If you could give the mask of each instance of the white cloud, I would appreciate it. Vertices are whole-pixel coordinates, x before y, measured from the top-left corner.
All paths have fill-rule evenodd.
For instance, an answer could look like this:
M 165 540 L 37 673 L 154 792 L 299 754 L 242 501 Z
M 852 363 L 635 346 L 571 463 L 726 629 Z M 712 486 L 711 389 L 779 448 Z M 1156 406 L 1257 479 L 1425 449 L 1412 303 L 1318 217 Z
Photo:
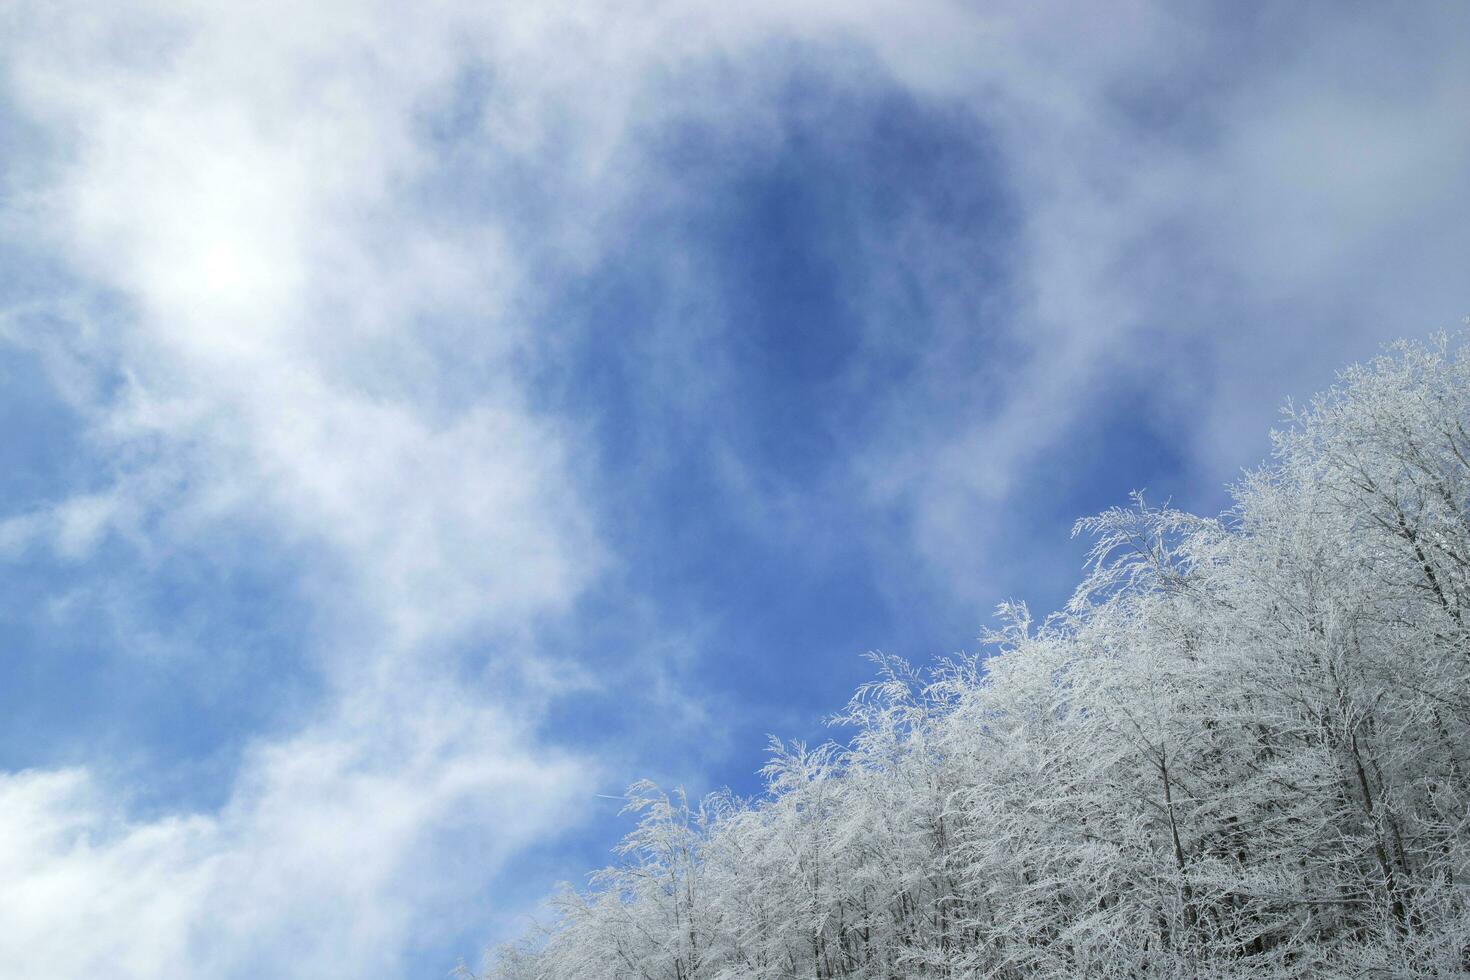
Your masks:
M 1084 3 L 1065 9 L 993 4 L 933 53 L 899 34 L 868 33 L 900 78 L 962 102 L 997 134 L 1022 220 L 1016 267 L 1021 308 L 1000 328 L 1024 354 L 1002 365 L 934 363 L 920 390 L 955 390 L 957 366 L 985 396 L 944 412 L 922 397 L 895 411 L 891 436 L 871 448 L 864 465 L 875 501 L 911 514 L 915 545 L 962 603 L 1018 587 L 990 546 L 1004 536 L 996 514 L 1016 512 L 1036 479 L 1035 459 L 1127 386 L 1149 392 L 1204 486 L 1214 487 L 1256 462 L 1267 449 L 1264 433 L 1286 395 L 1304 396 L 1330 382 L 1332 371 L 1398 336 L 1422 334 L 1454 324 L 1470 305 L 1460 268 L 1470 251 L 1470 204 L 1461 181 L 1470 153 L 1460 110 L 1470 92 L 1470 51 L 1463 43 L 1463 15 L 1430 13 L 1389 26 L 1371 11 L 1319 21 L 1310 10 L 1257 22 L 1234 22 L 1220 10 L 1139 3 L 1104 12 Z M 953 332 L 978 329 L 974 322 L 950 322 Z
M 167 29 L 125 9 L 36 25 L 57 32 L 18 48 L 15 73 L 24 108 L 71 134 L 68 160 L 34 212 L 70 260 L 137 310 L 123 349 L 130 389 L 101 424 L 120 447 L 154 446 L 191 484 L 182 518 L 193 522 L 225 509 L 266 509 L 294 536 L 319 542 L 361 578 L 364 599 L 398 627 L 446 629 L 566 602 L 599 566 L 598 548 L 564 471 L 565 442 L 550 421 L 535 417 L 494 357 L 516 346 L 521 328 L 504 316 L 502 296 L 516 285 L 516 266 L 483 221 L 434 229 L 397 198 L 420 174 L 415 115 L 447 87 L 456 69 L 453 18 L 390 17 L 388 9 L 183 7 Z M 447 418 L 412 398 L 440 366 L 402 357 L 419 322 L 438 315 L 484 322 L 475 356 L 491 358 L 482 401 Z M 156 59 L 116 58 L 115 48 L 161 33 Z M 158 491 L 156 481 L 133 479 L 128 486 Z
M 187 956 L 187 924 L 211 869 L 201 859 L 207 856 L 212 824 L 206 819 L 168 820 L 137 828 L 119 822 L 82 771 L 11 773 L 0 782 L 4 848 L 0 863 L 13 885 L 0 900 L 0 918 L 6 925 L 0 962 L 14 976 L 83 976 L 109 967 L 124 976 L 165 975 Z
M 126 795 L 85 770 L 23 772 L 0 776 L 0 870 L 9 884 L 0 900 L 0 971 L 9 976 L 83 977 L 400 975 L 402 951 L 427 934 L 464 924 L 463 914 L 446 913 L 446 896 L 464 895 L 493 877 L 501 862 L 553 826 L 565 825 L 591 773 L 570 759 L 531 749 L 516 728 L 494 710 L 444 690 L 426 702 L 415 697 L 356 694 L 334 716 L 294 737 L 259 746 L 244 767 L 230 803 L 218 814 L 131 818 Z
M 553 284 L 535 279 L 538 255 L 575 269 L 620 246 L 620 204 L 645 181 L 635 143 L 663 113 L 690 108 L 670 80 L 696 60 L 741 59 L 773 37 L 866 48 L 909 89 L 963 106 L 996 134 L 1022 221 L 1018 319 L 1001 324 L 949 320 L 947 331 L 1004 330 L 1028 358 L 986 375 L 996 392 L 936 424 L 931 402 L 901 404 L 864 460 L 874 507 L 898 506 L 913 517 L 911 547 L 968 603 L 994 592 L 983 549 L 1002 534 L 991 514 L 1023 489 L 1033 457 L 1093 406 L 1110 379 L 1160 373 L 1175 400 L 1212 391 L 1195 451 L 1203 467 L 1232 469 L 1255 421 L 1237 401 L 1272 401 L 1307 374 L 1291 357 L 1314 344 L 1313 365 L 1361 352 L 1361 339 L 1440 326 L 1417 321 L 1458 302 L 1465 243 L 1464 52 L 1445 37 L 1418 52 L 1424 65 L 1368 99 L 1343 89 L 1340 62 L 1372 49 L 1372 31 L 1327 25 L 1310 49 L 1217 97 L 1203 84 L 1206 142 L 1160 139 L 1120 108 L 1119 92 L 1144 82 L 1165 88 L 1189 61 L 1227 58 L 1203 23 L 1148 3 L 1113 9 L 927 3 L 598 5 L 345 2 L 13 5 L 0 23 L 9 95 L 51 143 L 5 220 L 123 313 L 100 324 L 63 296 L 57 307 L 77 332 L 20 338 L 45 352 L 116 468 L 116 484 L 0 523 L 0 553 L 21 554 L 41 540 L 77 560 L 113 531 L 160 552 L 205 541 L 215 523 L 243 517 L 314 559 L 298 581 L 331 624 L 315 651 L 331 681 L 329 704 L 295 734 L 257 743 L 221 812 L 135 819 L 127 795 L 86 770 L 5 776 L 0 822 L 9 886 L 0 911 L 0 965 L 20 975 L 315 975 L 382 970 L 424 924 L 412 901 L 429 878 L 475 887 L 434 834 L 459 819 L 476 821 L 496 858 L 558 825 L 583 768 L 540 751 L 494 694 L 455 694 L 430 654 L 465 636 L 513 637 L 570 606 L 609 563 L 577 461 L 580 436 L 534 408 L 516 364 L 543 342 L 523 316 Z M 495 175 L 514 163 L 540 171 L 559 201 L 531 235 L 514 222 L 504 186 L 452 214 L 422 206 L 438 162 L 424 128 L 471 66 L 488 73 L 475 150 Z M 1235 341 L 1206 303 L 1217 286 L 1188 284 L 1190 255 L 1235 291 L 1231 308 L 1264 317 Z M 970 367 L 934 359 L 920 388 L 963 392 Z M 1206 370 L 1157 336 L 1202 338 L 1219 358 Z M 714 112 L 736 115 L 750 93 L 734 92 Z M 1360 304 L 1339 335 L 1326 319 Z M 1300 314 L 1310 325 L 1284 334 L 1277 325 Z M 1396 310 L 1409 322 L 1366 322 Z
M 66 370 L 58 380 L 115 472 L 114 484 L 5 521 L 0 536 L 12 557 L 42 542 L 79 561 L 108 533 L 121 534 L 162 562 L 170 551 L 206 548 L 218 525 L 257 527 L 272 546 L 310 557 L 295 584 L 318 608 L 314 655 L 329 691 L 321 708 L 290 733 L 256 736 L 219 812 L 146 815 L 101 759 L 91 768 L 4 776 L 5 899 L 0 901 L 0 974 L 57 977 L 398 975 L 405 949 L 470 925 L 473 896 L 513 852 L 574 822 L 569 796 L 586 791 L 589 765 L 539 748 L 498 693 L 461 690 L 441 651 L 469 635 L 508 648 L 536 617 L 565 610 L 607 561 L 571 471 L 569 434 L 529 406 L 511 361 L 528 339 L 507 308 L 522 272 L 490 215 L 424 216 L 411 198 L 425 166 L 417 128 L 463 66 L 459 12 L 392 5 L 34 6 L 8 15 L 9 85 L 20 110 L 44 125 L 56 148 L 7 220 L 62 259 L 86 291 L 120 312 L 107 327 L 65 296 L 52 309 L 78 323 L 64 335 L 39 316 L 11 314 L 6 333 Z M 468 366 L 477 372 L 473 398 L 436 398 L 440 376 Z M 451 321 L 474 345 L 434 354 L 432 330 Z
M 49 507 L 33 512 L 15 515 L 0 521 L 0 555 L 13 559 L 20 557 L 39 542 L 50 545 L 60 557 L 76 560 L 90 553 L 107 526 L 113 521 L 117 505 L 114 495 L 108 493 L 77 494 Z

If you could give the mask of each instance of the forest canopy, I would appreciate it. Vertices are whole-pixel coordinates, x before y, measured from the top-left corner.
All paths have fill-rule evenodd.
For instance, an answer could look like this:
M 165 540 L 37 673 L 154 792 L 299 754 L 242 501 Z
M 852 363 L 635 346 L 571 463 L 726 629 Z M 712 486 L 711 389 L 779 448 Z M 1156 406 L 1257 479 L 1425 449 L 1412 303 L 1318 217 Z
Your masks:
M 1142 498 L 1076 524 L 1094 542 L 1082 582 L 1065 608 L 1037 623 L 1022 604 L 1004 604 L 986 656 L 953 657 L 921 671 L 894 657 L 874 655 L 878 673 L 833 720 L 857 731 L 844 745 L 772 744 L 764 796 L 749 801 L 721 793 L 697 802 L 640 782 L 627 795 L 637 823 L 617 850 L 618 862 L 556 898 L 557 918 L 543 933 L 497 952 L 488 975 L 503 980 L 773 980 L 777 978 L 1460 977 L 1470 973 L 1470 347 L 1441 337 L 1429 344 L 1401 343 L 1302 407 L 1288 407 L 1270 464 L 1231 487 L 1232 508 L 1217 517 L 1197 517 Z

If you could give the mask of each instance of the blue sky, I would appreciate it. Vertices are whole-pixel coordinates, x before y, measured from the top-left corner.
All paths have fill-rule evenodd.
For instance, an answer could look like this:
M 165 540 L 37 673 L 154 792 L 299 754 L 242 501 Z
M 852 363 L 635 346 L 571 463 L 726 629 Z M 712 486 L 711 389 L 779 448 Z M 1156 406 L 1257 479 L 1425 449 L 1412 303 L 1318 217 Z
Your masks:
M 1276 412 L 1395 337 L 1456 328 L 1470 309 L 1469 22 L 1458 6 L 1087 4 L 542 4 L 180 3 L 10 4 L 0 24 L 0 709 L 0 974 L 58 976 L 436 976 L 521 931 L 553 885 L 599 866 L 624 829 L 614 797 L 634 779 L 755 793 L 766 733 L 816 740 L 881 650 L 919 660 L 970 649 L 1002 599 L 1055 609 L 1076 579 L 1084 548 L 1070 524 L 1141 489 L 1199 511 L 1223 507 L 1225 483 L 1265 458 Z

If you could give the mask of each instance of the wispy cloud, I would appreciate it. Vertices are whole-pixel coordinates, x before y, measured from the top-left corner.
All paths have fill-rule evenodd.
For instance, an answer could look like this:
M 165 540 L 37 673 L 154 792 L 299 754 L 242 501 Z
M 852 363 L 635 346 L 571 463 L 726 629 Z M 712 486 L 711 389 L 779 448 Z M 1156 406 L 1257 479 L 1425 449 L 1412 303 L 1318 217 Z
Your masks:
M 0 963 L 16 975 L 85 976 L 107 971 L 122 976 L 305 976 L 339 972 L 390 975 L 404 971 L 403 952 L 456 927 L 424 912 L 473 893 L 514 852 L 570 818 L 573 788 L 591 775 L 572 760 L 537 751 L 497 712 L 452 694 L 419 687 L 410 696 L 354 693 L 348 701 L 300 735 L 260 746 L 241 770 L 230 802 L 221 812 L 138 820 L 129 814 L 129 799 L 82 770 L 25 771 L 0 778 L 0 868 L 11 885 L 0 905 L 7 928 L 0 942 Z
M 0 908 L 0 967 L 49 975 L 385 974 L 444 917 L 463 930 L 500 862 L 572 825 L 608 758 L 682 774 L 698 764 L 627 730 L 641 710 L 658 715 L 661 741 L 725 745 L 747 662 L 715 664 L 737 630 L 788 629 L 811 606 L 802 637 L 877 624 L 879 599 L 950 622 L 1043 575 L 1027 534 L 1050 519 L 1040 504 L 1109 413 L 1178 447 L 1180 466 L 1209 487 L 1265 448 L 1258 434 L 1282 395 L 1319 388 L 1334 365 L 1465 313 L 1470 204 L 1459 185 L 1470 146 L 1458 117 L 1470 84 L 1463 18 L 1448 12 L 1386 30 L 1376 11 L 1307 6 L 1254 19 L 1227 6 L 958 4 L 397 4 L 13 4 L 2 17 L 5 115 L 25 137 L 6 145 L 4 231 L 46 276 L 5 286 L 4 343 L 35 357 L 81 430 L 89 478 L 0 514 L 0 558 L 85 568 L 119 621 L 139 578 L 203 554 L 276 555 L 278 601 L 306 606 L 300 646 L 316 699 L 289 723 L 232 734 L 239 758 L 216 807 L 158 806 L 115 759 L 4 776 L 0 828 L 10 889 Z M 568 695 L 597 700 L 608 730 L 540 731 Z M 756 719 L 811 713 L 806 703 L 749 710 Z M 190 633 L 182 657 L 209 658 L 209 636 Z M 113 646 L 141 643 L 145 624 L 118 627 Z
M 569 444 L 558 422 L 529 408 L 511 363 L 527 334 L 505 311 L 523 273 L 489 214 L 451 221 L 414 207 L 427 159 L 417 127 L 450 90 L 463 63 L 455 12 L 395 14 L 386 7 L 181 7 L 33 9 L 11 14 L 9 87 L 19 110 L 45 126 L 54 143 L 10 214 L 33 246 L 59 254 L 90 303 L 11 311 L 10 333 L 59 364 L 113 378 L 67 389 L 112 484 L 6 520 L 5 550 L 22 559 L 46 542 L 69 561 L 85 560 L 109 534 L 148 551 L 155 566 L 252 528 L 261 550 L 294 554 L 292 588 L 314 607 L 309 655 L 324 678 L 325 700 L 278 731 L 251 733 L 222 810 L 149 817 L 108 758 L 84 769 L 7 776 L 7 879 L 18 883 L 5 910 L 4 970 L 62 977 L 112 970 L 128 976 L 399 971 L 401 954 L 435 930 L 442 897 L 474 894 L 514 849 L 572 820 L 567 794 L 589 780 L 588 764 L 541 749 L 523 729 L 529 718 L 493 692 L 469 693 L 456 683 L 457 659 L 441 653 L 467 641 L 529 650 L 520 636 L 532 618 L 566 609 L 605 561 L 567 464 Z M 434 397 L 440 376 L 468 365 L 477 370 L 474 398 L 457 403 Z M 415 340 L 453 321 L 472 346 L 439 352 Z M 86 319 L 98 306 L 126 311 L 106 325 Z M 70 315 L 70 331 L 51 333 L 56 317 Z

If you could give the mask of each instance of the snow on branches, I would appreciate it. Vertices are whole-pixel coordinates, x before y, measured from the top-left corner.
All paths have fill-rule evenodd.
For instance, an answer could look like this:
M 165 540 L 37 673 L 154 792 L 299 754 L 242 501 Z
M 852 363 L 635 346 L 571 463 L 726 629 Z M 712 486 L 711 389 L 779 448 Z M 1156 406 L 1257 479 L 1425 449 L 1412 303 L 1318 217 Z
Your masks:
M 1429 345 L 1401 344 L 1302 408 L 1290 408 L 1271 464 L 1233 487 L 1234 508 L 1216 520 L 1147 505 L 1142 497 L 1075 526 L 1095 541 L 1084 580 L 1066 609 L 1037 627 L 1022 606 L 1006 606 L 990 659 L 947 661 L 924 673 L 888 656 L 837 720 L 858 730 L 846 746 L 773 745 L 766 796 L 750 802 L 718 796 L 697 806 L 639 783 L 628 798 L 641 820 L 619 851 L 624 863 L 595 875 L 589 890 L 564 896 L 560 918 L 539 942 L 503 951 L 490 973 L 504 980 L 747 980 L 990 977 L 994 978 L 1463 977 L 1470 972 L 1470 359 L 1442 337 Z

